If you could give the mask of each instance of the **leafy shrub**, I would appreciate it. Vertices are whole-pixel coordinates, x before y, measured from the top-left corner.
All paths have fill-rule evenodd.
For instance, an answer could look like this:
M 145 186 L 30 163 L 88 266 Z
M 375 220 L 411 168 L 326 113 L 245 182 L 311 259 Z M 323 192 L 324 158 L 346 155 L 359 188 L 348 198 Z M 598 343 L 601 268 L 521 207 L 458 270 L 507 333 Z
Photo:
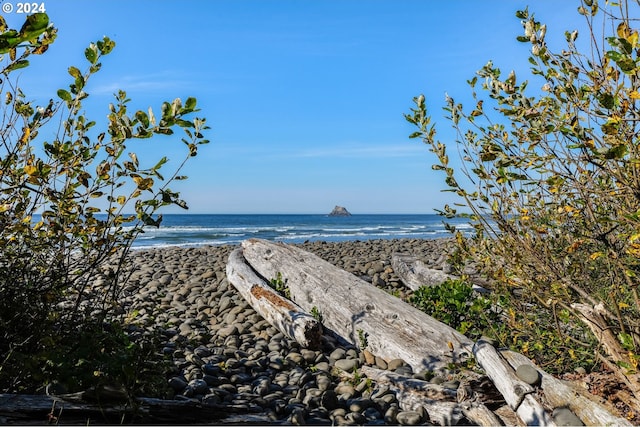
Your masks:
M 515 309 L 536 312 L 541 318 L 554 319 L 561 313 L 568 318 L 565 327 L 558 327 L 550 320 L 548 331 L 561 339 L 569 331 L 576 339 L 565 342 L 571 349 L 587 349 L 612 370 L 636 397 L 635 407 L 640 408 L 640 377 L 637 370 L 640 339 L 640 300 L 637 289 L 640 270 L 640 189 L 638 129 L 640 81 L 637 77 L 640 50 L 638 31 L 633 28 L 640 8 L 633 2 L 607 2 L 604 11 L 596 0 L 583 0 L 577 11 L 584 16 L 589 33 L 585 53 L 577 49 L 578 30 L 565 32 L 566 46 L 556 54 L 546 43 L 547 28 L 526 9 L 515 14 L 522 21 L 524 32 L 517 40 L 530 45 L 531 82 L 520 79 L 512 71 L 506 76 L 490 61 L 468 82 L 474 101 L 470 109 L 448 97 L 445 111 L 457 134 L 456 143 L 461 154 L 462 166 L 456 171 L 450 164 L 446 144 L 436 139 L 436 130 L 427 112 L 424 96 L 414 98 L 415 106 L 405 117 L 419 129 L 410 136 L 423 138 L 438 159 L 433 168 L 444 172 L 448 188 L 462 199 L 460 205 L 469 211 L 478 233 L 471 239 L 459 239 L 461 251 L 496 283 L 496 289 L 511 300 Z M 539 326 L 529 318 L 516 316 L 519 331 L 533 331 Z M 445 206 L 441 213 L 448 216 L 456 215 L 458 207 Z M 591 345 L 593 338 L 580 339 L 585 329 L 591 330 L 598 345 Z M 527 304 L 535 304 L 535 311 L 518 300 L 523 294 Z M 554 352 L 548 352 L 542 357 L 553 358 Z
M 423 286 L 414 292 L 410 299 L 412 304 L 427 314 L 448 325 L 475 340 L 487 332 L 487 329 L 499 319 L 499 313 L 493 308 L 490 300 L 474 292 L 473 287 L 467 281 L 449 279 L 440 285 L 434 286 Z
M 82 108 L 90 78 L 102 68 L 101 60 L 114 49 L 115 43 L 106 37 L 85 49 L 86 71 L 74 66 L 68 67 L 71 83 L 43 106 L 36 105 L 20 88 L 14 71 L 28 67 L 31 56 L 44 54 L 58 33 L 44 12 L 28 16 L 20 31 L 9 29 L 0 16 L 0 96 L 3 101 L 0 119 L 0 325 L 0 355 L 0 390 L 5 391 L 30 391 L 72 369 L 81 370 L 82 346 L 93 345 L 98 353 L 90 353 L 91 358 L 117 354 L 125 347 L 123 354 L 137 357 L 139 345 L 107 334 L 102 325 L 120 322 L 115 315 L 124 278 L 122 273 L 132 241 L 145 225 L 159 226 L 162 217 L 156 213 L 161 207 L 174 204 L 186 208 L 186 203 L 167 185 L 185 177 L 178 174 L 188 158 L 196 155 L 199 146 L 208 142 L 203 135 L 206 120 L 192 117 L 197 110 L 195 98 L 162 103 L 160 115 L 156 117 L 152 110 L 129 113 L 127 93 L 119 90 L 110 106 L 107 123 L 98 123 L 85 116 Z M 133 140 L 144 140 L 156 135 L 172 135 L 177 127 L 184 130 L 185 158 L 165 179 L 164 167 L 169 159 L 163 158 L 146 167 L 126 145 Z M 88 387 L 92 379 L 76 375 L 78 386 Z M 112 375 L 112 371 L 94 367 L 95 371 Z M 95 286 L 97 276 L 104 279 L 99 287 Z

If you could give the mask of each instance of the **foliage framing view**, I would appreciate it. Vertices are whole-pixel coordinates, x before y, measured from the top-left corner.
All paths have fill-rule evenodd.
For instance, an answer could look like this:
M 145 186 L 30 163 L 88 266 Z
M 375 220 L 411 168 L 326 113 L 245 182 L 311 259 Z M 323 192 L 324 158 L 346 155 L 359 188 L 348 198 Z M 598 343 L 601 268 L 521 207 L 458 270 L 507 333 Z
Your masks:
M 199 146 L 208 142 L 201 132 L 207 128 L 204 119 L 191 117 L 197 111 L 195 98 L 163 103 L 160 116 L 155 117 L 151 109 L 130 114 L 127 110 L 129 100 L 123 90 L 115 95 L 115 104 L 109 105 L 108 120 L 103 130 L 82 111 L 88 79 L 100 70 L 102 58 L 113 50 L 115 43 L 106 37 L 85 49 L 86 72 L 74 66 L 67 68 L 72 83 L 44 106 L 36 106 L 18 86 L 14 71 L 29 67 L 29 57 L 44 54 L 55 40 L 57 32 L 44 12 L 28 16 L 20 31 L 9 29 L 0 16 L 1 94 L 3 100 L 0 131 L 0 321 L 2 327 L 0 338 L 0 391 L 31 391 L 63 374 L 78 387 L 86 387 L 102 379 L 124 387 L 123 367 L 131 364 L 140 347 L 122 333 L 122 325 L 109 316 L 116 307 L 122 284 L 121 269 L 133 240 L 145 225 L 160 225 L 157 209 L 173 203 L 186 209 L 186 204 L 167 184 L 187 177 L 178 175 L 188 158 L 196 156 Z M 127 150 L 127 143 L 157 135 L 172 135 L 176 128 L 184 130 L 185 158 L 166 178 L 160 173 L 169 159 L 161 158 L 152 167 L 143 167 L 135 153 Z M 99 274 L 107 278 L 99 289 L 91 288 L 90 284 Z M 103 266 L 109 260 L 108 272 Z M 122 360 L 123 354 L 133 359 Z
M 640 277 L 640 43 L 637 25 L 638 3 L 628 1 L 608 2 L 603 10 L 596 0 L 582 0 L 577 12 L 585 17 L 588 28 L 586 49 L 578 50 L 578 31 L 566 31 L 566 46 L 561 52 L 552 52 L 546 42 L 546 27 L 527 10 L 517 12 L 525 31 L 517 40 L 530 45 L 531 83 L 518 79 L 513 71 L 505 77 L 490 61 L 469 82 L 475 105 L 468 109 L 448 97 L 445 111 L 455 130 L 462 163 L 457 171 L 450 164 L 446 145 L 438 140 L 421 94 L 406 119 L 420 129 L 410 136 L 422 138 L 439 161 L 432 167 L 445 173 L 447 186 L 463 200 L 459 205 L 471 210 L 477 233 L 471 241 L 457 236 L 461 253 L 475 261 L 507 296 L 519 291 L 506 318 L 512 331 L 507 345 L 519 344 L 542 364 L 589 352 L 615 373 L 634 395 L 637 410 L 640 397 L 640 301 L 637 289 Z M 546 340 L 556 347 L 553 355 L 544 344 L 542 319 L 549 319 L 547 327 L 555 336 Z M 446 205 L 441 213 L 448 216 L 457 215 L 457 209 Z

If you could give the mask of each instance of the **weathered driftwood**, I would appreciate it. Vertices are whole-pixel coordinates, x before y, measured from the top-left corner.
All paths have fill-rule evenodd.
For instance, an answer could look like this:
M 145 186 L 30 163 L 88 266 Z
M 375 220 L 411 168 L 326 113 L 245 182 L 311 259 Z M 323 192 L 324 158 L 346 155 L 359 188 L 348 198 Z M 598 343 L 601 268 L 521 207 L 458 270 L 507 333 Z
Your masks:
M 502 424 L 499 417 L 495 415 L 493 411 L 489 410 L 486 405 L 472 400 L 468 400 L 460 403 L 460 407 L 464 416 L 469 420 L 480 426 L 498 426 Z
M 469 356 L 473 342 L 463 335 L 411 306 L 349 273 L 332 265 L 313 254 L 296 247 L 257 239 L 250 239 L 242 243 L 245 260 L 264 278 L 275 277 L 280 273 L 288 286 L 293 301 L 307 311 L 318 310 L 322 316 L 325 327 L 357 346 L 366 347 L 370 352 L 387 360 L 398 358 L 405 360 L 416 371 L 444 369 L 449 363 L 463 361 Z
M 457 425 L 463 417 L 462 409 L 458 404 L 456 398 L 457 395 L 455 390 L 446 389 L 440 385 L 434 384 L 424 381 L 407 377 L 391 372 L 381 370 L 367 366 L 363 366 L 360 370 L 362 374 L 375 381 L 379 384 L 387 384 L 391 390 L 395 392 L 398 401 L 402 409 L 410 411 L 415 411 L 423 407 L 429 415 L 431 422 L 436 422 L 442 425 Z
M 222 405 L 205 405 L 193 400 L 167 400 L 148 398 L 137 398 L 135 406 L 129 405 L 108 403 L 102 404 L 80 401 L 81 400 L 68 401 L 58 397 L 43 395 L 32 395 L 0 394 L 0 419 L 9 424 L 33 424 L 37 425 L 54 424 L 89 424 L 99 423 L 120 424 L 125 423 L 160 424 L 186 424 L 229 420 L 239 422 L 243 419 L 233 418 L 234 414 L 266 424 L 269 420 L 265 414 L 259 414 L 256 410 L 248 411 L 246 406 Z
M 629 373 L 627 369 L 617 365 L 615 361 L 623 361 L 633 365 L 632 361 L 627 357 L 629 352 L 624 350 L 619 341 L 606 320 L 604 313 L 605 309 L 602 303 L 592 306 L 585 304 L 575 303 L 570 306 L 579 312 L 588 326 L 599 342 L 604 348 L 606 352 L 614 361 L 610 360 L 606 360 L 609 364 L 609 366 L 616 375 L 620 381 L 624 383 L 634 395 L 633 402 L 627 402 L 636 408 L 640 408 L 640 373 Z
M 367 366 L 363 366 L 359 371 L 379 384 L 384 384 L 394 391 L 401 407 L 405 410 L 417 410 L 421 407 L 426 409 L 432 422 L 437 422 L 443 425 L 456 425 L 465 417 L 476 425 L 485 426 L 493 426 L 500 425 L 500 419 L 480 401 L 478 394 L 471 390 L 469 394 L 460 393 L 460 389 L 454 390 L 446 388 L 441 385 L 432 383 Z
M 404 285 L 413 290 L 417 290 L 422 286 L 437 286 L 449 279 L 456 280 L 459 276 L 452 275 L 436 269 L 430 268 L 415 256 L 408 254 L 393 253 L 391 261 L 394 272 L 402 281 Z M 489 293 L 489 290 L 473 282 L 472 286 L 475 291 L 481 293 Z M 474 281 L 480 280 L 475 277 Z
M 515 411 L 525 424 L 530 425 L 545 425 L 550 426 L 555 425 L 552 417 L 548 414 L 540 403 L 531 395 L 535 390 L 532 386 L 519 379 L 516 375 L 515 371 L 493 346 L 488 342 L 482 339 L 477 341 L 473 348 L 473 353 L 478 363 L 493 382 L 497 389 L 500 391 L 508 405 Z
M 391 262 L 394 272 L 403 282 L 409 289 L 416 290 L 422 286 L 434 286 L 439 285 L 448 279 L 453 279 L 457 277 L 448 274 L 440 270 L 430 268 L 415 256 L 407 254 L 393 253 L 392 255 Z
M 228 280 L 261 316 L 284 334 L 298 342 L 302 347 L 314 349 L 321 348 L 322 325 L 313 317 L 291 301 L 279 294 L 274 290 L 259 277 L 255 273 L 245 262 L 241 248 L 237 248 L 230 254 L 226 268 L 226 272 Z
M 540 369 L 535 365 L 525 356 L 519 353 L 505 350 L 500 353 L 515 370 L 519 365 L 527 364 L 534 367 L 541 374 L 541 380 L 540 387 L 544 393 L 544 397 L 548 404 L 554 408 L 565 407 L 571 410 L 576 416 L 582 420 L 585 425 L 602 425 L 631 426 L 632 424 L 626 419 L 613 415 L 604 405 L 597 401 L 595 397 L 565 381 L 560 380 Z

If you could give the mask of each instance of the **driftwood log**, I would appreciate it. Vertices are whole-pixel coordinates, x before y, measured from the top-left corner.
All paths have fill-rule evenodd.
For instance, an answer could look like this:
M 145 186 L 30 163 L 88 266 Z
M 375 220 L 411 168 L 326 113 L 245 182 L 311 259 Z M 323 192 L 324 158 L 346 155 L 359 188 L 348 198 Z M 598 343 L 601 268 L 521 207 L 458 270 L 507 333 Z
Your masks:
M 271 278 L 281 274 L 289 289 L 292 300 L 306 311 L 318 311 L 322 316 L 324 326 L 352 344 L 361 348 L 366 347 L 371 353 L 388 360 L 399 358 L 410 364 L 415 372 L 444 369 L 448 364 L 466 360 L 471 353 L 473 342 L 464 335 L 378 288 L 300 248 L 258 239 L 249 239 L 242 243 L 244 258 L 262 277 Z
M 264 424 L 270 421 L 267 415 L 259 412 L 247 413 L 247 406 L 221 405 L 204 405 L 194 400 L 167 400 L 148 398 L 138 398 L 134 405 L 107 403 L 101 404 L 79 400 L 73 395 L 68 401 L 61 396 L 0 394 L 0 423 L 5 424 L 33 425 L 60 424 L 121 424 L 126 423 L 149 424 L 222 423 L 227 424 L 249 422 Z
M 401 407 L 405 410 L 418 410 L 422 407 L 426 409 L 432 422 L 436 422 L 442 425 L 457 425 L 464 417 L 476 424 L 482 426 L 495 426 L 500 424 L 500 419 L 481 402 L 476 394 L 472 392 L 468 395 L 462 396 L 459 391 L 448 389 L 438 384 L 433 384 L 422 380 L 411 378 L 394 373 L 366 366 L 359 371 L 379 384 L 386 384 L 394 391 Z
M 392 253 L 391 263 L 395 274 L 403 281 L 404 285 L 413 290 L 416 290 L 422 286 L 435 286 L 439 285 L 448 279 L 453 279 L 457 277 L 448 274 L 440 270 L 430 268 L 415 256 L 408 254 Z
M 421 261 L 414 255 L 407 254 L 393 253 L 392 255 L 391 262 L 394 272 L 402 281 L 404 285 L 413 290 L 417 290 L 422 286 L 437 286 L 450 279 L 454 280 L 460 277 L 453 275 L 444 272 L 444 271 L 431 268 Z M 473 282 L 472 286 L 473 290 L 480 293 L 489 293 L 489 290 Z M 479 278 L 474 278 L 473 281 L 479 281 Z
M 525 356 L 519 353 L 504 350 L 500 352 L 503 356 L 515 370 L 521 365 L 527 364 L 533 367 L 540 373 L 541 377 L 540 389 L 543 391 L 544 397 L 547 403 L 554 408 L 565 407 L 571 410 L 576 416 L 582 420 L 585 425 L 601 425 L 630 426 L 632 425 L 627 419 L 615 416 L 601 403 L 596 400 L 596 397 L 572 384 L 558 379 L 547 373 L 539 368 Z
M 602 303 L 593 306 L 585 304 L 575 303 L 570 306 L 579 312 L 585 322 L 606 352 L 613 360 L 603 357 L 602 359 L 615 374 L 620 381 L 626 385 L 633 394 L 633 398 L 629 398 L 632 407 L 640 408 L 640 373 L 619 366 L 612 360 L 624 361 L 633 366 L 633 361 L 628 357 L 629 352 L 624 349 L 610 327 L 607 321 L 604 307 Z
M 506 409 L 517 416 L 523 424 L 555 426 L 555 422 L 550 412 L 557 408 L 565 407 L 571 410 L 588 425 L 630 425 L 627 420 L 613 415 L 603 406 L 584 396 L 566 384 L 539 370 L 542 382 L 531 385 L 519 379 L 515 372 L 518 366 L 527 363 L 533 365 L 525 356 L 510 352 L 499 352 L 489 343 L 483 340 L 474 343 L 462 334 L 368 283 L 299 248 L 257 239 L 250 239 L 242 243 L 244 259 L 262 278 L 276 277 L 281 274 L 289 290 L 291 297 L 303 310 L 321 312 L 325 328 L 336 335 L 385 359 L 403 358 L 417 372 L 424 370 L 436 371 L 452 362 L 464 361 L 472 354 L 480 366 L 507 403 Z M 395 391 L 404 409 L 426 408 L 433 420 L 445 424 L 454 424 L 464 417 L 480 425 L 496 425 L 498 411 L 491 412 L 475 392 L 470 397 L 458 392 L 454 398 L 452 390 L 365 366 L 360 371 L 377 382 L 386 384 Z
M 534 387 L 526 383 L 518 378 L 513 368 L 490 343 L 481 339 L 474 344 L 473 352 L 476 360 L 504 397 L 506 402 L 525 424 L 530 425 L 537 425 L 554 426 L 555 424 L 552 417 L 536 399 L 531 395 L 535 391 Z
M 226 269 L 227 279 L 262 317 L 288 337 L 295 340 L 304 348 L 319 349 L 321 344 L 322 325 L 313 317 L 288 299 L 283 297 L 274 290 L 251 269 L 245 262 L 241 248 L 237 248 L 230 254 Z

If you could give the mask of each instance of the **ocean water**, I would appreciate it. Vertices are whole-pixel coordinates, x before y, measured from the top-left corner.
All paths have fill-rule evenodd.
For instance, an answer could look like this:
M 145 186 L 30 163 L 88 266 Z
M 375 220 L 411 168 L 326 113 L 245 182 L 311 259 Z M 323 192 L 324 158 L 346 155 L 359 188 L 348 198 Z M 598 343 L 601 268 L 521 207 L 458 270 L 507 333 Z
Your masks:
M 162 225 L 158 228 L 147 227 L 136 239 L 133 246 L 138 249 L 157 247 L 237 244 L 246 239 L 255 238 L 292 243 L 321 240 L 333 242 L 378 239 L 413 238 L 428 239 L 451 237 L 451 233 L 446 230 L 443 223 L 444 218 L 437 215 L 353 215 L 349 217 L 332 217 L 325 215 L 208 215 L 186 214 L 168 214 L 163 216 Z M 471 229 L 467 219 L 446 220 L 463 231 Z

